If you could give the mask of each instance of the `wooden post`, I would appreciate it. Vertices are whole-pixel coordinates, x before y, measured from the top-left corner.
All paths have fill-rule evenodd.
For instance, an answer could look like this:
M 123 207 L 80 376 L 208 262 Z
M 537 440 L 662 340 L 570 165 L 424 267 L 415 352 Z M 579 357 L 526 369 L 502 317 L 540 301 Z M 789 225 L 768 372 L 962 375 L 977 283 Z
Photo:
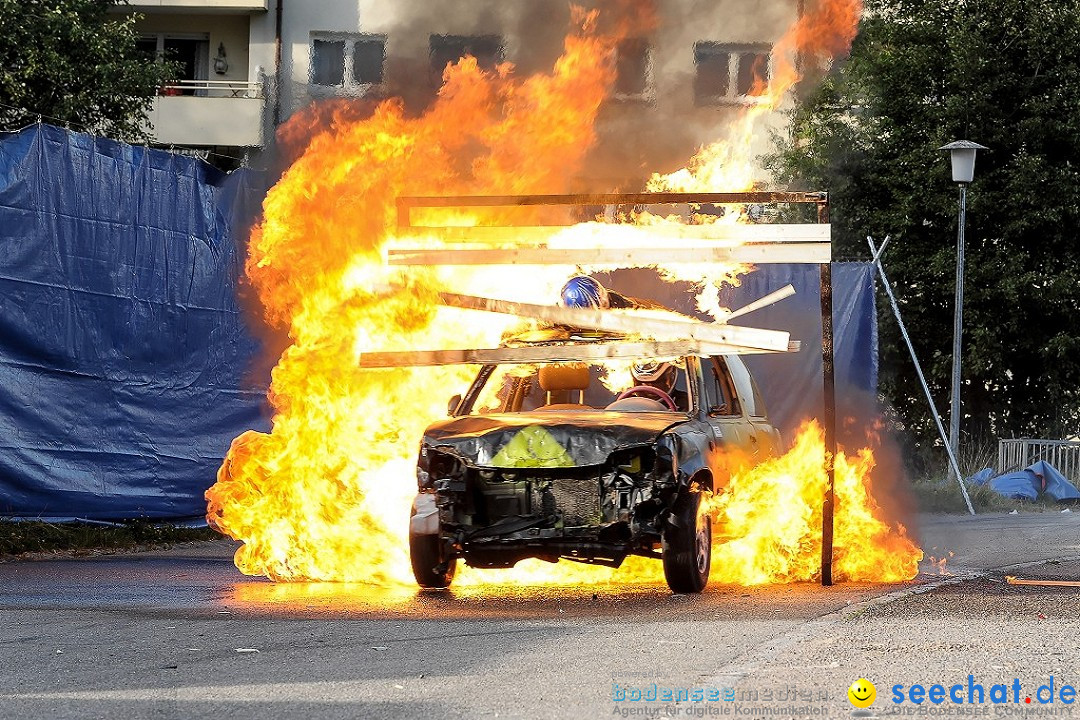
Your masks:
M 834 502 L 836 432 L 835 377 L 834 373 L 832 280 L 831 263 L 820 263 L 820 296 L 822 336 L 823 396 L 824 413 L 822 418 L 825 449 L 825 464 L 826 486 L 822 503 L 822 517 L 821 582 L 823 586 L 832 586 L 833 580 Z M 818 222 L 828 222 L 828 207 L 825 201 L 818 204 Z

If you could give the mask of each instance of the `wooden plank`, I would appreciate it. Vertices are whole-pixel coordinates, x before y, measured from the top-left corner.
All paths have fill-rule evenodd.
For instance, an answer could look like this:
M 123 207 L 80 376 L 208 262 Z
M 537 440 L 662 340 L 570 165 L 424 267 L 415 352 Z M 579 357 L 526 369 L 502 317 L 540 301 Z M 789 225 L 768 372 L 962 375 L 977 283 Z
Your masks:
M 780 244 L 750 244 L 731 247 L 700 247 L 584 248 L 562 249 L 541 247 L 527 248 L 472 248 L 431 250 L 395 248 L 387 251 L 388 265 L 432 266 L 437 265 L 495 265 L 499 264 L 639 267 L 655 265 L 724 263 L 729 264 L 805 263 L 817 264 L 831 262 L 831 243 L 792 242 Z
M 1024 579 L 1011 576 L 1006 576 L 1005 580 L 1008 584 L 1013 585 L 1041 586 L 1054 587 L 1080 587 L 1080 581 L 1047 580 Z
M 727 321 L 774 304 L 797 293 L 792 285 L 788 284 L 779 289 L 768 294 L 732 312 L 724 319 Z
M 752 191 L 747 192 L 676 192 L 545 194 L 510 195 L 407 196 L 402 196 L 397 199 L 398 206 L 411 207 L 488 207 L 523 206 L 565 206 L 631 204 L 760 204 L 783 203 L 816 203 L 827 202 L 827 193 L 819 192 Z
M 439 227 L 411 226 L 410 234 L 437 238 L 446 241 L 470 241 L 489 244 L 512 242 L 516 243 L 541 244 L 573 226 L 574 237 L 586 242 L 591 236 L 601 235 L 643 239 L 659 237 L 686 240 L 709 241 L 728 241 L 733 243 L 782 242 L 829 242 L 831 238 L 831 224 L 765 224 L 719 223 L 703 225 L 688 225 L 673 223 L 643 226 L 628 224 L 610 224 L 596 222 L 563 227 L 539 226 L 469 226 Z
M 446 293 L 440 293 L 441 302 L 448 306 L 529 317 L 551 323 L 592 330 L 642 336 L 658 340 L 691 340 L 718 345 L 738 346 L 775 352 L 788 351 L 789 333 L 785 332 L 702 322 L 691 319 L 657 318 L 626 310 L 571 308 L 517 302 Z
M 718 204 L 814 203 L 821 205 L 828 203 L 828 194 L 824 192 L 744 192 L 722 193 L 689 193 L 670 192 L 666 193 L 594 193 L 551 195 L 451 196 L 404 196 L 397 198 L 398 227 L 409 227 L 411 222 L 411 208 L 443 208 L 545 206 L 629 205 Z
M 690 355 L 704 356 L 730 354 L 758 354 L 769 351 L 743 347 L 683 340 L 679 341 L 654 341 L 632 342 L 623 341 L 578 343 L 562 345 L 539 345 L 523 347 L 385 352 L 360 353 L 359 364 L 361 368 L 383 368 L 451 365 L 456 364 L 513 364 L 520 363 L 648 358 L 675 358 Z

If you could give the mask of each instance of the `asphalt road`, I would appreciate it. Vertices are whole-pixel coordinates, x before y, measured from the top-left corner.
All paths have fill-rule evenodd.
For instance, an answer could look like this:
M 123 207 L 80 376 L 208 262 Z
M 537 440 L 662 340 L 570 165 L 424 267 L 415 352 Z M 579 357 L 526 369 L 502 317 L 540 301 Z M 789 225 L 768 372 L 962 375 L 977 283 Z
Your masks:
M 343 585 L 280 585 L 242 576 L 231 564 L 232 543 L 221 541 L 157 552 L 0 563 L 0 718 L 307 718 L 531 718 L 756 716 L 761 717 L 852 716 L 845 688 L 859 676 L 878 684 L 877 716 L 908 710 L 955 711 L 957 707 L 891 704 L 891 686 L 976 681 L 986 687 L 1019 679 L 1026 698 L 1053 674 L 1056 685 L 1080 685 L 1080 589 L 1008 585 L 998 567 L 1066 558 L 1009 571 L 1025 577 L 1080 578 L 1080 532 L 1080 513 L 1049 513 L 924 519 L 920 533 L 925 550 L 938 558 L 953 553 L 942 576 L 929 562 L 917 581 L 900 586 L 841 585 L 828 589 L 809 584 L 759 588 L 716 587 L 700 596 L 673 596 L 663 587 L 492 588 L 444 593 L 390 592 Z M 703 702 L 637 702 L 628 698 L 656 690 L 715 692 L 722 699 Z M 1071 711 L 1072 706 L 1025 704 L 975 707 L 992 715 Z

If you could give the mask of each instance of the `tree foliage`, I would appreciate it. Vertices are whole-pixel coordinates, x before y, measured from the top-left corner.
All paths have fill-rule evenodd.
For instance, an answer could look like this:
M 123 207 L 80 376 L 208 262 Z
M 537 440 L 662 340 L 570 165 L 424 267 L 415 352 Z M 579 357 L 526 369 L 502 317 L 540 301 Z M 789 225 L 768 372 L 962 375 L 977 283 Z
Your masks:
M 144 139 L 147 131 L 146 119 L 158 87 L 175 71 L 171 64 L 150 62 L 136 47 L 135 15 L 108 12 L 117 3 L 111 0 L 0 0 L 0 130 L 16 130 L 39 119 L 126 140 Z
M 965 435 L 1062 437 L 1076 433 L 1080 410 L 1080 246 L 1080 3 L 1051 0 L 870 0 L 848 61 L 838 66 L 794 109 L 790 135 L 771 162 L 779 177 L 794 186 L 830 190 L 834 236 L 840 256 L 867 258 L 866 236 L 894 238 L 884 261 L 940 410 L 947 413 L 950 382 L 958 188 L 951 180 L 947 153 L 936 149 L 955 139 L 968 139 L 990 147 L 979 154 L 968 198 L 962 399 Z M 909 427 L 928 439 L 932 425 L 914 370 L 888 307 L 881 302 L 881 387 Z

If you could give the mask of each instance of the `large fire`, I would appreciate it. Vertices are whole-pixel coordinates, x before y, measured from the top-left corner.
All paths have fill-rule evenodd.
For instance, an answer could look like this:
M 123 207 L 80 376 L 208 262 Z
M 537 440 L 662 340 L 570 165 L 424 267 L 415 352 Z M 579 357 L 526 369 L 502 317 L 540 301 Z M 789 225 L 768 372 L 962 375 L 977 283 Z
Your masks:
M 438 306 L 437 292 L 447 290 L 549 304 L 575 267 L 403 268 L 385 265 L 384 249 L 397 241 L 394 199 L 402 195 L 565 193 L 596 140 L 594 122 L 615 78 L 611 58 L 620 38 L 652 20 L 632 16 L 602 26 L 598 12 L 574 10 L 574 26 L 551 73 L 519 78 L 509 63 L 487 73 L 470 57 L 447 68 L 437 100 L 421 117 L 408 117 L 400 102 L 387 100 L 362 120 L 345 104 L 301 114 L 290 121 L 289 135 L 310 137 L 301 153 L 266 197 L 262 222 L 253 230 L 246 270 L 271 324 L 287 331 L 290 343 L 272 372 L 273 429 L 269 434 L 248 432 L 235 440 L 208 496 L 210 524 L 243 543 L 234 560 L 241 571 L 280 580 L 333 580 L 396 586 L 413 586 L 406 539 L 418 440 L 428 423 L 445 415 L 447 396 L 468 383 L 476 369 L 460 366 L 363 371 L 356 362 L 359 352 L 450 347 L 493 347 L 516 320 Z M 811 422 L 784 456 L 735 473 L 725 492 L 709 500 L 723 530 L 714 549 L 713 581 L 754 584 L 812 579 L 818 566 L 824 450 L 820 429 Z M 828 57 L 848 47 L 860 14 L 859 0 L 824 0 L 795 23 L 778 45 L 771 80 L 725 140 L 706 148 L 681 172 L 653 176 L 648 189 L 723 191 L 751 188 L 755 180 L 747 141 L 757 114 L 778 104 L 798 77 L 791 55 Z M 901 526 L 888 523 L 870 492 L 871 450 L 836 456 L 836 577 L 856 581 L 894 581 L 912 578 L 922 554 Z M 619 569 L 526 560 L 511 570 L 459 572 L 454 584 L 617 582 L 663 583 L 658 561 L 631 558 Z M 698 304 L 716 313 L 715 290 L 748 268 L 718 266 L 658 268 L 668 278 L 693 280 L 703 290 Z M 431 212 L 427 217 L 447 226 L 498 222 L 496 213 Z M 591 224 L 591 239 L 601 244 L 613 237 Z

